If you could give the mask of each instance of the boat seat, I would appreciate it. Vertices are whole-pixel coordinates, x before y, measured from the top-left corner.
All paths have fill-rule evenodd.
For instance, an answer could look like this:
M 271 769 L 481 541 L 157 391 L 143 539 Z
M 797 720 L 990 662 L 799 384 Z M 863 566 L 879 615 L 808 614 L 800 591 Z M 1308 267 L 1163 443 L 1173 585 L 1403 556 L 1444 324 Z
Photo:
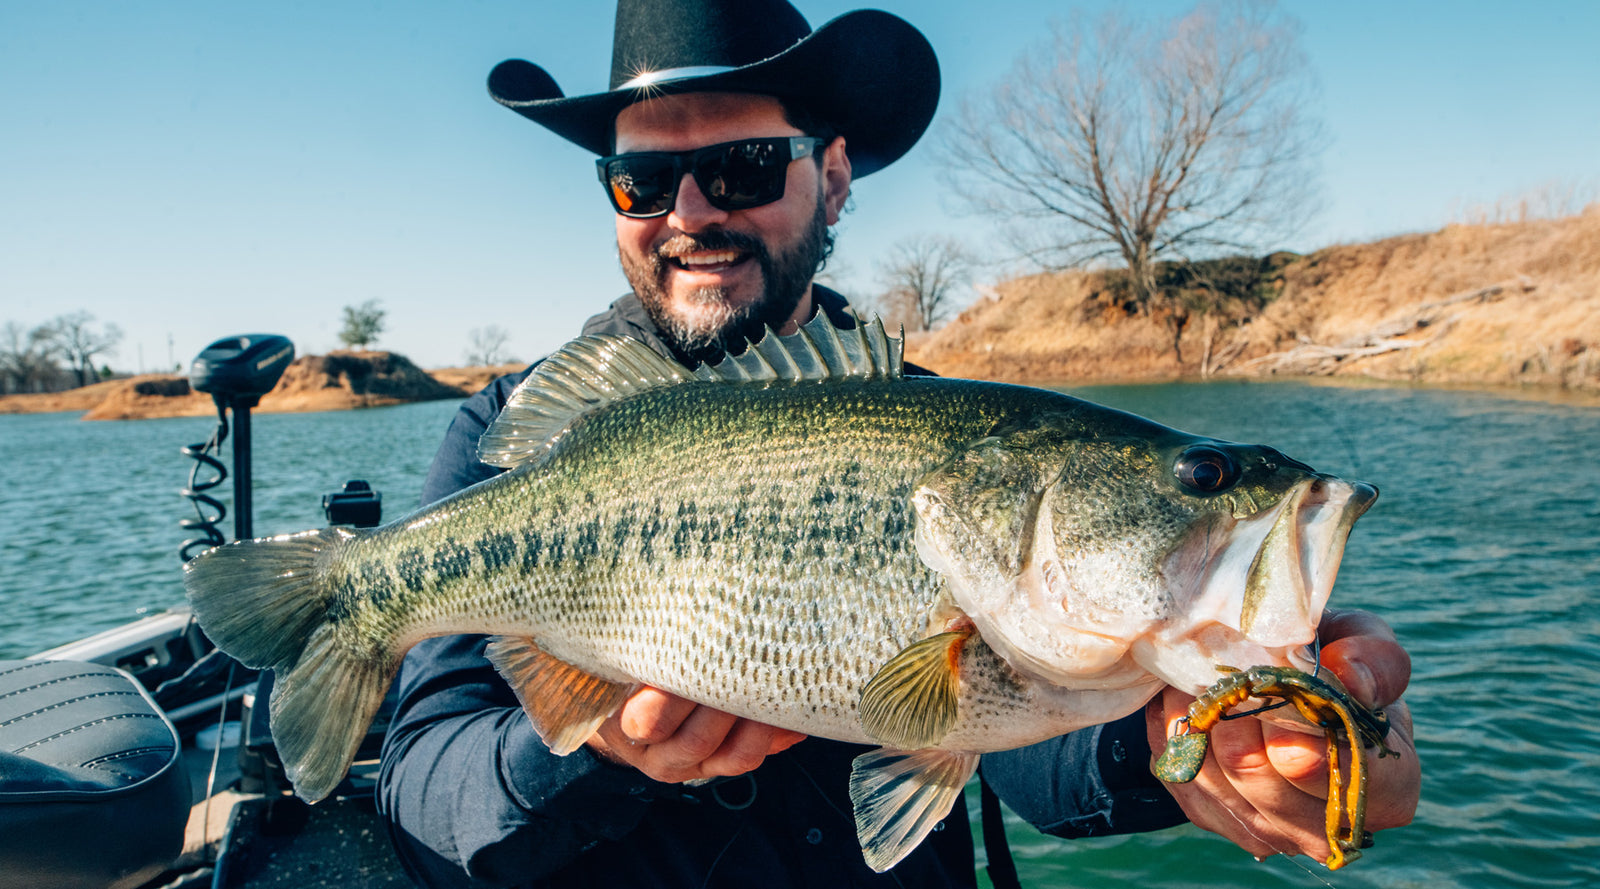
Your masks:
M 43 660 L 0 660 L 0 889 L 16 887 L 116 887 L 132 887 L 158 876 L 181 851 L 190 802 L 189 774 L 180 761 L 180 740 L 174 727 L 137 682 L 120 670 L 91 663 Z

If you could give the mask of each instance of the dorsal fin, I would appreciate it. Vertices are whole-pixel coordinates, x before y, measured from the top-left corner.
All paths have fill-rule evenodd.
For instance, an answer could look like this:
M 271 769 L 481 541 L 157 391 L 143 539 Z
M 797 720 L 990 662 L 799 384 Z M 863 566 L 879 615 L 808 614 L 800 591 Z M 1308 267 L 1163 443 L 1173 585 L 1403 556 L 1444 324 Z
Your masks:
M 851 379 L 899 379 L 903 372 L 903 341 L 889 337 L 878 319 L 858 324 L 854 330 L 840 330 L 822 313 L 788 337 L 768 334 L 737 357 L 729 356 L 716 365 L 703 365 L 692 373 L 633 338 L 614 335 L 591 335 L 572 340 L 539 365 L 513 392 L 505 407 L 479 440 L 479 457 L 484 463 L 508 469 L 545 459 L 577 418 L 612 402 L 652 389 L 689 383 L 758 384 Z
M 514 390 L 503 409 L 479 440 L 479 457 L 484 463 L 508 469 L 541 459 L 553 449 L 574 419 L 601 406 L 631 394 L 694 379 L 685 368 L 661 356 L 640 341 L 624 336 L 605 334 L 580 337 L 566 344 L 544 361 Z
M 842 330 L 834 326 L 822 311 L 815 318 L 791 335 L 775 336 L 771 332 L 737 356 L 728 356 L 716 365 L 703 365 L 694 373 L 697 379 L 708 382 L 789 382 L 852 379 L 899 379 L 903 373 L 903 341 L 888 336 L 879 319 L 860 323 L 852 330 Z

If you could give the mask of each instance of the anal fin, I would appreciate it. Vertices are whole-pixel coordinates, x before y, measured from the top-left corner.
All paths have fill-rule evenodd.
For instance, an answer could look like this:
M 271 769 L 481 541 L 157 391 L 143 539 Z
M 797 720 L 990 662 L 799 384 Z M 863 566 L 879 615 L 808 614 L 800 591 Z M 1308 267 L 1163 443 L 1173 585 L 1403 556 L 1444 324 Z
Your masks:
M 852 766 L 850 789 L 860 845 L 866 864 L 878 873 L 889 869 L 911 852 L 952 809 L 978 765 L 980 755 L 931 749 L 908 752 L 881 748 L 857 757 Z
M 567 755 L 581 746 L 637 687 L 601 679 L 543 652 L 531 638 L 498 636 L 491 640 L 485 654 L 510 685 L 541 739 L 556 755 Z
M 970 627 L 936 634 L 908 646 L 882 667 L 864 687 L 859 708 L 861 724 L 869 736 L 889 747 L 912 750 L 934 746 L 940 742 L 957 721 L 959 688 L 958 679 L 961 648 L 974 632 Z

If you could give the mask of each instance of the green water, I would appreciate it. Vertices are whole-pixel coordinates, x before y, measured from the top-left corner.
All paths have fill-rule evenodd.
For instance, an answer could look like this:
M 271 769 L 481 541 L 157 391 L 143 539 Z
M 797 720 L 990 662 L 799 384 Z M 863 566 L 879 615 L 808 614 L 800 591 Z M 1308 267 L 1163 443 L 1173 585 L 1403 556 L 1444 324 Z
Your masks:
M 1377 611 L 1396 627 L 1416 662 L 1411 701 L 1425 773 L 1422 807 L 1413 826 L 1383 833 L 1364 859 L 1334 874 L 1303 858 L 1257 863 L 1231 845 L 1191 828 L 1134 836 L 1061 842 L 1013 822 L 1011 836 L 1025 887 L 1401 887 L 1600 886 L 1600 664 L 1595 603 L 1600 577 L 1600 411 L 1453 392 L 1226 383 L 1073 390 L 1078 394 L 1202 434 L 1271 444 L 1316 468 L 1378 484 L 1383 495 L 1352 536 L 1333 604 Z M 185 535 L 175 525 L 189 510 L 178 496 L 189 468 L 178 447 L 207 437 L 213 423 L 202 419 L 83 424 L 75 414 L 0 417 L 0 658 L 26 654 L 180 603 L 177 550 Z M 320 497 L 351 477 L 368 478 L 383 494 L 390 519 L 414 504 L 428 463 L 456 405 L 446 402 L 352 412 L 255 416 L 256 533 L 264 535 L 321 525 Z

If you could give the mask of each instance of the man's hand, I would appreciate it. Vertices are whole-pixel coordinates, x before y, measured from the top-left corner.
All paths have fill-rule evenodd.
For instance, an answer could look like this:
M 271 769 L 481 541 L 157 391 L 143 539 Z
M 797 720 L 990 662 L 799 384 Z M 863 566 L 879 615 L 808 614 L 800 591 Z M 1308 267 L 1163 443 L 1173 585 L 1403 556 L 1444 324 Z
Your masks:
M 1329 854 L 1324 828 L 1327 770 L 1325 738 L 1248 718 L 1219 722 L 1211 732 L 1210 755 L 1195 782 L 1165 785 L 1194 824 L 1227 838 L 1260 859 L 1276 853 L 1302 853 L 1325 861 Z M 1384 742 L 1400 755 L 1380 758 L 1367 751 L 1369 771 L 1366 830 L 1375 831 L 1410 823 L 1419 801 L 1421 771 L 1414 744 L 1411 714 L 1400 697 L 1410 678 L 1410 659 L 1387 624 L 1370 612 L 1327 612 L 1320 628 L 1323 666 L 1331 669 L 1362 705 L 1383 708 L 1392 727 Z M 1194 698 L 1168 687 L 1147 706 L 1147 730 L 1154 757 L 1163 751 L 1170 724 L 1184 715 Z
M 586 743 L 599 754 L 614 761 L 630 765 L 657 781 L 672 783 L 742 774 L 758 767 L 767 756 L 781 752 L 807 736 L 731 715 L 646 686 L 630 697 L 617 714 L 608 719 Z

